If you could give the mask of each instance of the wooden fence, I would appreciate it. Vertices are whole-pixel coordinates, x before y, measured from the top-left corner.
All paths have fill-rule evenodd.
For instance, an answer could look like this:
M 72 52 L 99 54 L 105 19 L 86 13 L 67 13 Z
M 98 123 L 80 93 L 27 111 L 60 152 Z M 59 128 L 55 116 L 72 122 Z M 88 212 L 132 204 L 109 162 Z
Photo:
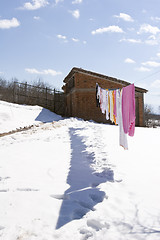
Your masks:
M 12 82 L 14 83 L 8 88 L 4 89 L 0 89 L 0 98 L 7 101 L 20 104 L 33 105 L 38 105 L 46 108 L 60 115 L 64 115 L 64 93 L 56 90 L 57 89 L 52 89 L 45 87 L 31 85 L 27 83 Z

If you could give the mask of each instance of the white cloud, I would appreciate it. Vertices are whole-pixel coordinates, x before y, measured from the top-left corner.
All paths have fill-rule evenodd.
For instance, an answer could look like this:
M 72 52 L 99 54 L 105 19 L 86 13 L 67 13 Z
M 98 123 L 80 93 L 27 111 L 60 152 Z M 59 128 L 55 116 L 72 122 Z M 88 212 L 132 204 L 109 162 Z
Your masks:
M 130 15 L 123 13 L 118 14 L 120 15 L 114 15 L 114 17 L 124 20 L 124 21 L 133 22 L 134 20 Z
M 139 44 L 144 43 L 148 45 L 153 45 L 151 46 L 156 45 L 158 45 L 160 41 L 160 36 L 151 35 L 148 37 L 149 38 L 143 41 L 140 39 L 133 39 L 127 38 L 129 39 L 125 38 L 121 39 L 120 42 L 126 42 L 135 43 Z
M 97 34 L 101 34 L 105 32 L 112 32 L 119 33 L 123 33 L 123 30 L 118 26 L 113 25 L 111 26 L 106 27 L 102 28 L 99 28 L 91 32 L 93 36 L 94 35 Z
M 124 42 L 137 43 L 141 43 L 143 42 L 139 39 L 128 39 L 124 38 L 119 41 L 122 42 L 124 41 Z
M 79 39 L 73 38 L 72 37 L 72 41 L 77 42 L 79 42 Z
M 148 38 L 148 39 L 155 40 L 156 40 L 156 36 L 154 35 L 150 35 Z
M 157 35 L 153 35 L 153 34 L 149 36 L 147 40 L 145 40 L 145 43 L 148 45 L 153 45 L 151 46 L 155 45 L 158 45 L 160 42 L 160 35 L 159 34 Z
M 146 61 L 148 62 L 143 62 L 142 64 L 143 66 L 152 67 L 160 67 L 160 62 L 150 61 Z
M 38 16 L 34 16 L 34 19 L 38 21 L 39 19 L 40 21 L 40 17 Z
M 138 71 L 143 72 L 148 72 L 152 70 L 150 69 L 142 66 L 140 67 L 135 69 Z
M 160 80 L 155 80 L 151 85 L 151 86 L 156 88 L 160 88 Z
M 148 39 L 149 40 L 145 40 L 145 43 L 148 45 L 153 45 L 151 46 L 158 45 L 159 44 L 158 40 Z
M 86 42 L 84 39 L 83 44 L 87 44 L 87 40 Z
M 49 69 L 40 71 L 34 68 L 26 68 L 25 71 L 31 74 L 46 75 L 50 75 L 54 76 L 62 74 L 61 72 L 58 72 L 52 69 Z
M 151 17 L 151 20 L 157 22 L 159 22 L 160 21 L 160 17 Z
M 0 29 L 8 29 L 13 27 L 17 27 L 20 26 L 20 22 L 15 18 L 10 19 L 12 20 L 6 19 L 4 19 L 0 20 Z
M 81 4 L 83 0 L 75 0 L 71 2 L 73 3 L 71 4 Z
M 144 14 L 148 13 L 147 12 L 147 10 L 143 9 L 142 12 Z
M 156 56 L 160 57 L 160 52 L 156 54 L 158 55 Z
M 22 9 L 31 10 L 35 10 L 46 6 L 50 3 L 46 0 L 32 0 L 32 2 L 26 2 L 23 7 Z
M 66 36 L 59 34 L 56 36 L 60 39 L 66 40 Z
M 78 19 L 80 17 L 80 13 L 78 9 L 76 10 L 72 11 L 68 11 L 72 14 L 72 16 Z
M 55 0 L 55 2 L 56 6 L 59 2 L 63 2 L 65 0 Z
M 140 26 L 139 32 L 136 33 L 140 34 L 145 33 L 149 33 L 154 35 L 160 32 L 160 29 L 158 27 L 149 25 L 150 24 L 144 24 Z
M 135 61 L 134 60 L 130 58 L 127 58 L 123 61 L 126 63 L 135 63 Z

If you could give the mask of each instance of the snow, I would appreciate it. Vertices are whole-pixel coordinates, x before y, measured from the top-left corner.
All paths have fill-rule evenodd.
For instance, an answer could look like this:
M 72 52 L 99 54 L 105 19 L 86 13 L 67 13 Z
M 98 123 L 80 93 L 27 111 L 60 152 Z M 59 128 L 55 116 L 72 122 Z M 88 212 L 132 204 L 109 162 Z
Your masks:
M 18 128 L 22 128 L 34 124 L 34 125 L 39 123 L 40 122 L 46 122 L 57 121 L 61 119 L 62 119 L 62 117 L 55 114 L 44 108 L 37 106 L 31 106 L 21 105 L 10 103 L 4 101 L 0 101 L 0 133 L 7 132 L 14 130 Z
M 39 106 L 23 106 L 0 101 L 0 133 L 6 133 L 13 130 L 25 127 L 32 126 L 30 129 L 0 137 L 0 240 L 51 240 L 55 239 L 98 240 L 160 240 L 160 176 L 159 172 L 160 166 L 159 148 L 160 136 L 160 128 L 136 128 L 134 137 L 128 137 L 129 151 L 125 150 L 119 146 L 119 126 L 112 126 L 74 118 L 65 119 Z

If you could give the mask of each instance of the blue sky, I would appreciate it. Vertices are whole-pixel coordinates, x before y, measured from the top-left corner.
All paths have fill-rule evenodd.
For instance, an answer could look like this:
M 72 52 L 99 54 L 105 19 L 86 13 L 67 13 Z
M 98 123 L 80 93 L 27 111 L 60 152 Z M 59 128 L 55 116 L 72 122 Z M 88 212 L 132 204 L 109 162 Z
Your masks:
M 137 86 L 145 88 L 149 90 L 145 97 L 145 103 L 160 106 L 160 100 L 160 4 L 159 0 L 13 0 L 0 0 L 0 76 L 8 80 L 15 77 L 20 81 L 26 81 L 31 82 L 40 79 L 52 86 L 61 89 L 65 77 L 73 67 L 77 67 L 103 74 L 133 83 Z

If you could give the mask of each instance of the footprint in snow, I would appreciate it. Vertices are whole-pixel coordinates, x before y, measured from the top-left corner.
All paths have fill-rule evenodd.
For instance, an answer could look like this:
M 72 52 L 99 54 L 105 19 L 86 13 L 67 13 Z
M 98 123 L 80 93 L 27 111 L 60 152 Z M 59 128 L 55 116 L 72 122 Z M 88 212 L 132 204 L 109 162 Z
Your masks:
M 60 200 L 65 200 L 69 199 L 69 195 L 67 194 L 54 194 L 50 195 L 50 197 Z
M 81 202 L 83 201 L 79 202 L 79 205 L 83 207 L 84 208 L 94 211 L 95 211 L 94 207 L 92 206 L 90 206 L 92 205 L 86 202 Z
M 82 240 L 86 240 L 92 237 L 93 237 L 93 233 L 85 229 L 81 229 L 80 231 L 80 235 L 81 233 L 83 235 Z
M 40 191 L 38 189 L 24 188 L 18 188 L 15 190 L 19 191 L 23 191 L 27 192 L 32 191 Z
M 8 192 L 10 190 L 8 189 L 0 189 L 0 192 Z
M 94 174 L 99 178 L 105 178 L 107 181 L 114 182 L 114 175 L 113 170 L 109 168 L 105 168 L 102 172 L 98 173 L 100 172 Z
M 104 197 L 105 197 L 103 192 L 99 192 L 99 194 L 90 194 L 90 197 L 92 200 L 93 201 L 96 203 L 99 203 L 103 201 Z
M 87 235 L 88 238 L 94 235 L 93 234 L 93 233 L 86 229 L 80 229 L 80 234 Z M 85 239 L 87 239 L 86 237 Z
M 1 231 L 5 229 L 5 227 L 2 226 L 0 226 L 0 237 L 2 237 L 3 234 L 3 231 Z M 1 238 L 0 239 L 1 239 Z
M 108 223 L 104 222 L 101 221 L 97 219 L 98 220 L 94 219 L 91 219 L 87 220 L 87 226 L 92 228 L 93 229 L 97 231 L 101 230 L 103 228 L 109 229 L 110 225 Z
M 75 219 L 73 220 L 77 219 L 81 219 L 88 211 L 88 209 L 84 208 L 80 208 L 75 210 L 74 211 L 72 217 L 72 219 Z
M 8 177 L 1 178 L 3 177 L 0 177 L 0 181 L 9 179 L 11 177 L 6 176 Z

